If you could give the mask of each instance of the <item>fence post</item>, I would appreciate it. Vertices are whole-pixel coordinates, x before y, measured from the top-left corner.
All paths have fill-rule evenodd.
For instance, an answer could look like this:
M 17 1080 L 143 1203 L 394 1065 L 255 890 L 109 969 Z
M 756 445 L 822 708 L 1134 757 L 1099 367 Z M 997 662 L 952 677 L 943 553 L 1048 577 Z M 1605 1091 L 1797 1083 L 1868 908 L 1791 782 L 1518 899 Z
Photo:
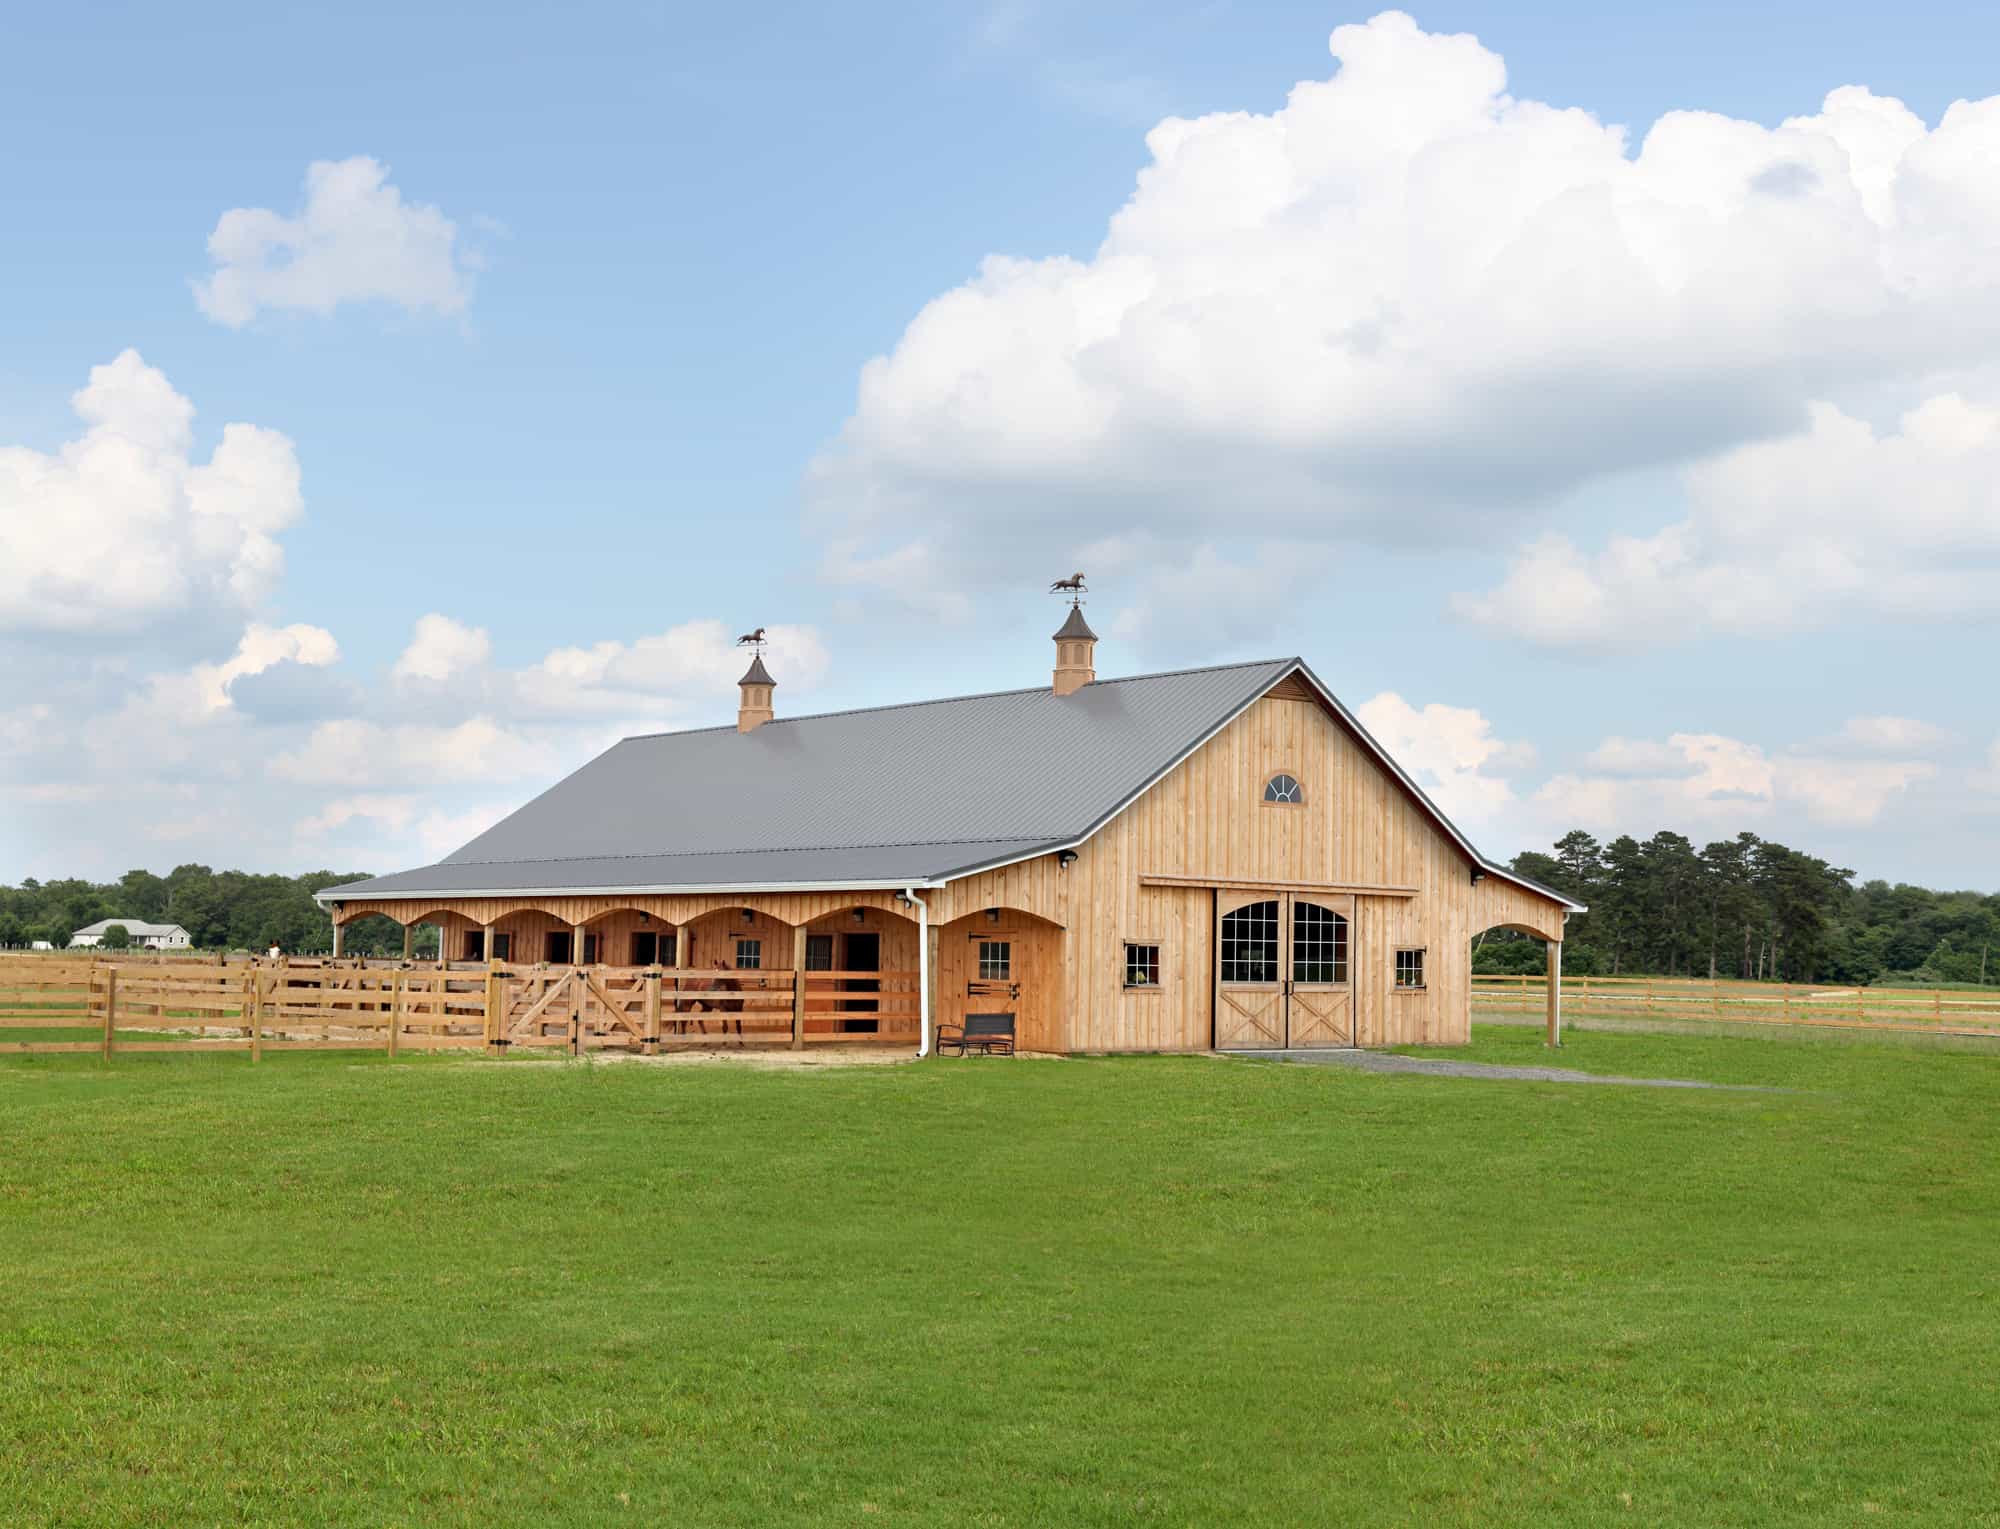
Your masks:
M 657 1054 L 660 1033 L 662 986 L 662 973 L 658 968 L 648 970 L 645 977 L 644 1045 L 648 1055 Z
M 1781 982 L 1781 1022 L 1789 1024 L 1791 1021 L 1791 1003 L 1790 984 Z
M 1711 978 L 1711 1001 L 1712 1017 L 1719 1022 L 1722 1016 L 1721 996 L 1719 983 Z
M 497 962 L 490 960 L 490 951 L 485 992 L 485 1006 L 484 1024 L 487 1046 L 490 1054 L 500 1054 L 502 1011 L 502 978 Z
M 248 1016 L 250 1024 L 251 1058 L 254 1063 L 261 1060 L 261 1037 L 263 1026 L 263 1016 L 264 980 L 262 971 L 253 963 L 249 969 L 250 1000 Z
M 392 975 L 387 1051 L 389 1060 L 394 1061 L 398 1057 L 399 1033 L 403 1022 L 405 978 L 403 970 L 399 968 Z
M 107 967 L 107 981 L 102 1039 L 102 1059 L 108 1063 L 113 1049 L 117 1004 L 117 969 L 115 965 Z
M 798 1051 L 803 1049 L 804 1022 L 806 997 L 806 955 L 808 939 L 806 928 L 802 925 L 795 929 L 793 953 L 794 983 L 790 1049 Z M 880 1025 L 878 1000 L 878 1031 Z
M 1942 990 L 1934 989 L 1932 991 L 1934 1022 L 1939 1029 L 1943 1029 L 1942 1000 Z

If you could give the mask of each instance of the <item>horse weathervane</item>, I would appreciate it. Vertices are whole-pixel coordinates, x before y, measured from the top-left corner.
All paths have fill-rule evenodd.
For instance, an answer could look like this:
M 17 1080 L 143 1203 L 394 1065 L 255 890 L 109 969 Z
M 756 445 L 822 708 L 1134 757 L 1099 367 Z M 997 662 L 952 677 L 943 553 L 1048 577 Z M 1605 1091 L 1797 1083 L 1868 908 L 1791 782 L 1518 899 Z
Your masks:
M 1059 579 L 1051 584 L 1050 593 L 1071 595 L 1072 605 L 1080 605 L 1080 596 L 1087 591 L 1084 572 L 1079 571 L 1064 579 Z
M 736 646 L 750 646 L 760 655 L 767 647 L 766 630 L 762 625 L 750 632 L 739 636 L 736 640 Z

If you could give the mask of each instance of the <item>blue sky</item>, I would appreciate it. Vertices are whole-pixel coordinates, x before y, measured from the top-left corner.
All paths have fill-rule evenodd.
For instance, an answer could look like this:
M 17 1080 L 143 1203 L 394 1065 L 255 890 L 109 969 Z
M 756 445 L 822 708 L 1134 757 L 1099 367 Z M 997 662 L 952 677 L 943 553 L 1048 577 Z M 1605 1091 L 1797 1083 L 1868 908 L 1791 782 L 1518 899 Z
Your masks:
M 1084 565 L 1107 674 L 1300 651 L 1498 854 L 1541 845 L 1574 821 L 1600 831 L 1766 832 L 1876 875 L 1993 887 L 2000 781 L 1990 660 L 2000 509 L 1991 495 L 2000 311 L 1986 237 L 2000 212 L 1977 172 L 2000 127 L 1950 105 L 2000 94 L 2000 16 L 1961 6 L 1424 6 L 1404 28 L 1327 4 L 962 6 L 344 8 L 337 20 L 250 6 L 50 8 L 10 23 L 16 85 L 0 102 L 0 270 L 0 550 L 27 572 L 0 595 L 0 876 L 105 873 L 178 861 L 384 870 L 433 858 L 628 727 L 693 725 L 729 715 L 735 630 L 781 626 L 779 707 L 792 712 L 1037 682 L 1059 614 L 1041 584 Z M 318 228 L 235 261 L 247 307 L 214 296 L 225 213 Z M 1525 102 L 1627 126 L 1622 170 L 1574 123 Z M 1165 118 L 1203 120 L 1170 170 L 1146 135 Z M 44 469 L 95 440 L 105 455 L 72 482 Z M 314 224 L 309 165 L 347 170 Z M 129 437 L 160 453 L 137 483 L 111 446 Z M 96 438 L 72 398 L 132 350 L 100 388 Z M 238 544 L 207 546 L 223 481 Z M 1837 121 L 1822 99 L 1855 84 L 1874 94 Z M 257 431 L 201 480 L 230 423 Z M 1333 82 L 1310 109 L 1286 107 L 1297 81 Z M 1670 112 L 1688 125 L 1640 157 L 1649 129 Z M 1123 325 L 1077 348 L 1108 302 Z

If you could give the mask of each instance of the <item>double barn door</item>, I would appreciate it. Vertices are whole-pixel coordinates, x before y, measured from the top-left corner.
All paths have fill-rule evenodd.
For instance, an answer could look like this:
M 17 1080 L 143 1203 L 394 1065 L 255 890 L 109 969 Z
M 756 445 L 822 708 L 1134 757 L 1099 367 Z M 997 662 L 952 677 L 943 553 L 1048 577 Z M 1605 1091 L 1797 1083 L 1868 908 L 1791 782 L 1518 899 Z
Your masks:
M 1340 1047 L 1355 1045 L 1353 990 L 1349 977 L 1354 898 L 1224 890 L 1217 897 L 1215 1047 L 1222 1050 Z

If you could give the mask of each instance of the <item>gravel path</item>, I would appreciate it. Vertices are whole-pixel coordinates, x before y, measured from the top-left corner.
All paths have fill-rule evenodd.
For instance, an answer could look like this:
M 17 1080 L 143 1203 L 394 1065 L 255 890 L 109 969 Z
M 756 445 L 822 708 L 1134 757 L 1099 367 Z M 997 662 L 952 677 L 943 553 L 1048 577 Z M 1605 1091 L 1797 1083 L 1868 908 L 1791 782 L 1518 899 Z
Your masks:
M 1273 1050 L 1230 1053 L 1236 1055 L 1307 1064 L 1341 1066 L 1377 1073 L 1429 1075 L 1451 1077 L 1681 1089 L 1768 1092 L 1782 1091 L 1754 1085 L 1732 1085 L 1693 1080 L 1602 1075 L 1555 1067 L 1503 1065 L 1410 1056 L 1367 1050 L 1332 1049 L 1328 1050 Z

